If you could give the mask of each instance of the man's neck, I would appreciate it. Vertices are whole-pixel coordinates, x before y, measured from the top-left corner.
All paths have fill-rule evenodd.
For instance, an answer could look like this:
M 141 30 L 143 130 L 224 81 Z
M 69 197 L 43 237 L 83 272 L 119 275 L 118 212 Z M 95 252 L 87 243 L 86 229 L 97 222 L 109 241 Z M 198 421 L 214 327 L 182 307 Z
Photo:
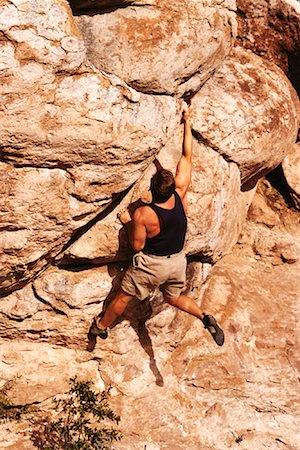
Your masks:
M 175 196 L 173 193 L 170 198 L 166 201 L 162 203 L 155 202 L 153 203 L 161 208 L 166 209 L 172 209 L 175 205 Z

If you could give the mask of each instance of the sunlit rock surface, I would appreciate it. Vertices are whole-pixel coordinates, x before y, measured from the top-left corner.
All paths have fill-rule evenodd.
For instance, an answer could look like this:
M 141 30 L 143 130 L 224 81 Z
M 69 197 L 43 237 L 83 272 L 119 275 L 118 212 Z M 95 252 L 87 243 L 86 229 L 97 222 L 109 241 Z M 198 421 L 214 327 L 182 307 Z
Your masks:
M 237 7 L 240 13 L 237 15 L 238 27 L 237 43 L 245 48 L 249 49 L 261 57 L 278 65 L 289 77 L 299 95 L 300 89 L 300 78 L 299 74 L 300 62 L 299 43 L 300 45 L 300 3 L 296 0 L 261 0 L 258 2 L 255 0 L 237 0 Z
M 2 163 L 0 169 L 1 189 L 9 193 L 7 201 L 3 195 L 1 201 L 2 222 L 5 233 L 2 238 L 5 255 L 1 263 L 1 292 L 6 293 L 20 286 L 44 266 L 71 236 L 73 231 L 82 226 L 111 203 L 116 194 L 129 187 L 142 173 L 174 129 L 180 117 L 178 102 L 170 97 L 162 96 L 158 97 L 146 96 L 131 89 L 120 79 L 97 73 L 90 67 L 86 65 L 84 44 L 65 1 L 49 1 L 43 2 L 30 1 L 23 3 L 2 2 L 0 9 L 0 27 L 4 34 L 1 44 L 3 56 L 1 93 L 5 106 L 0 113 L 1 159 Z
M 171 2 L 167 0 L 161 0 L 144 4 L 144 6 L 133 6 L 97 15 L 80 15 L 75 18 L 85 40 L 89 58 L 97 68 L 106 72 L 115 74 L 137 89 L 146 92 L 171 93 L 181 94 L 196 92 L 227 55 L 232 47 L 236 33 L 235 0 L 226 0 L 225 2 L 213 1 L 208 2 L 191 0 L 184 2 L 177 0 Z
M 109 277 L 115 278 L 116 288 L 122 273 L 120 267 L 114 266 L 116 272 L 109 274 L 96 268 L 80 272 L 70 272 L 50 268 L 35 284 L 35 295 L 42 299 L 48 315 L 38 321 L 38 312 L 26 316 L 14 308 L 14 316 L 19 315 L 21 320 L 15 321 L 14 330 L 7 331 L 3 349 L 4 379 L 19 374 L 11 397 L 17 402 L 39 401 L 39 408 L 49 408 L 46 397 L 66 389 L 66 379 L 75 372 L 94 378 L 96 389 L 100 389 L 103 383 L 113 385 L 111 403 L 122 418 L 121 423 L 124 439 L 114 446 L 118 449 L 139 449 L 145 445 L 157 449 L 189 448 L 226 449 L 268 447 L 276 449 L 288 448 L 296 449 L 298 440 L 298 363 L 299 329 L 297 324 L 299 313 L 299 291 L 295 280 L 299 271 L 299 259 L 287 262 L 275 248 L 264 254 L 255 247 L 255 240 L 268 223 L 269 237 L 278 241 L 283 234 L 289 243 L 300 243 L 298 213 L 288 211 L 283 201 L 272 187 L 263 182 L 257 193 L 241 238 L 234 250 L 208 270 L 205 264 L 193 263 L 189 266 L 189 291 L 206 312 L 213 312 L 226 332 L 226 342 L 222 348 L 217 347 L 199 321 L 164 304 L 159 294 L 144 303 L 134 302 L 127 310 L 117 325 L 111 329 L 108 341 L 99 340 L 93 354 L 85 352 L 84 323 L 101 308 L 101 300 L 109 291 Z M 20 440 L 30 448 L 29 425 L 23 422 L 6 432 L 5 442 L 15 444 Z M 58 368 L 60 382 L 55 384 L 49 382 Z M 39 378 L 37 370 L 30 372 L 32 366 L 37 367 L 48 377 Z M 39 383 L 39 390 L 30 391 L 32 383 Z M 99 370 L 100 377 L 92 374 L 95 369 Z M 268 206 L 274 199 L 277 206 Z M 99 305 L 92 299 L 99 296 Z M 23 371 L 19 370 L 21 357 Z M 30 339 L 30 329 L 35 330 Z M 14 340 L 9 343 L 8 338 L 13 336 Z M 89 293 L 94 286 L 93 296 Z
M 236 47 L 224 64 L 193 98 L 191 103 L 193 114 L 194 129 L 198 134 L 198 139 L 204 142 L 220 154 L 228 161 L 236 162 L 240 170 L 243 184 L 254 185 L 259 177 L 275 168 L 282 160 L 296 140 L 299 121 L 298 115 L 299 105 L 299 100 L 296 93 L 288 79 L 278 67 L 263 60 L 249 51 Z
M 292 0 L 241 4 L 229 1 L 182 2 L 85 0 L 3 0 L 0 6 L 1 51 L 0 166 L 0 246 L 1 288 L 0 313 L 1 389 L 10 383 L 9 397 L 17 406 L 31 405 L 34 411 L 19 422 L 0 423 L 0 448 L 15 450 L 33 450 L 33 418 L 55 418 L 52 399 L 66 393 L 70 376 L 93 380 L 96 391 L 111 385 L 111 405 L 121 417 L 122 442 L 113 445 L 116 450 L 176 450 L 298 449 L 299 435 L 299 321 L 300 218 L 296 211 L 298 190 L 298 146 L 299 108 L 297 76 L 297 44 L 299 25 L 299 3 Z M 189 226 L 185 250 L 189 255 L 187 291 L 206 312 L 215 315 L 225 332 L 225 345 L 219 349 L 200 321 L 163 303 L 159 290 L 145 302 L 133 301 L 111 329 L 107 341 L 98 340 L 92 353 L 86 352 L 87 334 L 93 316 L 106 307 L 115 295 L 132 255 L 124 229 L 117 219 L 117 213 L 129 204 L 131 209 L 150 201 L 149 182 L 157 162 L 174 171 L 181 154 L 183 96 L 191 106 L 194 162 L 192 183 L 189 195 Z M 112 28 L 100 30 L 103 42 L 92 48 L 85 24 L 96 21 Z M 136 46 L 159 29 L 160 45 Z M 103 54 L 104 71 L 98 69 L 91 53 Z M 268 52 L 258 45 L 264 25 Z M 117 26 L 125 23 L 130 16 L 132 30 L 122 27 L 122 39 Z M 240 27 L 235 49 L 228 53 L 234 44 L 236 18 Z M 144 62 L 146 71 L 139 70 L 139 79 L 131 74 Z M 111 61 L 116 60 L 124 72 L 118 73 Z M 129 30 L 134 46 L 126 47 Z M 256 184 L 257 180 L 277 166 L 276 170 Z M 276 58 L 278 44 L 282 43 L 282 53 Z

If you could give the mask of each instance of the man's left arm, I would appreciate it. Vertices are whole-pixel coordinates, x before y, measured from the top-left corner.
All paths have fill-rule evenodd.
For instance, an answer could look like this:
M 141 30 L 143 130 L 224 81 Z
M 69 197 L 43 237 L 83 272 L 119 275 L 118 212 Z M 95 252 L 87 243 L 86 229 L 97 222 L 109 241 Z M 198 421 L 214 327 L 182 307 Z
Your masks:
M 143 215 L 140 207 L 135 210 L 132 219 L 128 210 L 128 209 L 121 211 L 118 216 L 121 223 L 125 225 L 127 230 L 129 241 L 132 247 L 136 252 L 140 251 L 144 248 L 146 240 L 146 229 L 145 225 L 143 221 Z

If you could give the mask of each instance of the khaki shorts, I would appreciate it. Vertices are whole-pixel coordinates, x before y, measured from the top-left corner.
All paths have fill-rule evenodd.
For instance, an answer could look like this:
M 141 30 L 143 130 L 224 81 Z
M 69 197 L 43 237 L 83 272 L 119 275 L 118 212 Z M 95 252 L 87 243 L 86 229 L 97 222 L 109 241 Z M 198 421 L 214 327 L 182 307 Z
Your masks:
M 186 283 L 186 267 L 187 263 L 184 251 L 173 255 L 165 256 L 158 256 L 146 254 L 141 251 L 134 255 L 132 264 L 127 271 L 122 281 L 121 287 L 123 291 L 138 298 L 139 300 L 143 300 L 153 293 L 155 289 L 161 286 L 163 293 L 169 297 L 177 298 L 185 287 Z

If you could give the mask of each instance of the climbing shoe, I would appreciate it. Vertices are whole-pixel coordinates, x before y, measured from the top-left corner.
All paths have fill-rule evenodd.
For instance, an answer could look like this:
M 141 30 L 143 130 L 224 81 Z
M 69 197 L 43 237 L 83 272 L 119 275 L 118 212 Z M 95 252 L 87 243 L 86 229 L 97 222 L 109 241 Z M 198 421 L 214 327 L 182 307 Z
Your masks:
M 96 343 L 97 336 L 98 336 L 102 339 L 106 339 L 108 337 L 108 333 L 107 329 L 100 329 L 97 324 L 99 323 L 104 313 L 102 313 L 99 315 L 94 317 L 93 321 L 88 333 L 88 340 L 87 351 L 91 352 L 94 350 Z
M 97 316 L 95 316 L 92 324 L 89 331 L 89 335 L 99 336 L 102 339 L 107 339 L 108 335 L 107 327 L 106 329 L 100 329 L 98 326 L 98 325 L 102 318 L 104 314 L 105 313 L 102 313 Z
M 205 330 L 206 329 L 209 331 L 217 345 L 222 346 L 224 342 L 224 333 L 217 323 L 214 317 L 211 315 L 204 314 L 204 316 L 202 320 Z

